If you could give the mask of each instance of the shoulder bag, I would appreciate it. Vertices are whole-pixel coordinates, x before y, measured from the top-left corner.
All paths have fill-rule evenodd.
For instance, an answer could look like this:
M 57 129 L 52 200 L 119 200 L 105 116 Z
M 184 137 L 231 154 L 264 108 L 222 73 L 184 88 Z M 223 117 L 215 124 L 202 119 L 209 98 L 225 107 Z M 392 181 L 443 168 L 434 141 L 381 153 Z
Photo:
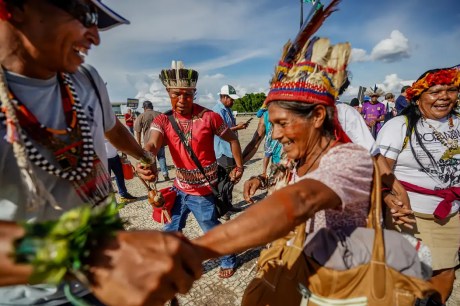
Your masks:
M 381 306 L 394 305 L 414 305 L 416 298 L 423 298 L 433 293 L 434 290 L 430 283 L 422 279 L 405 275 L 387 265 L 385 255 L 385 247 L 381 222 L 381 182 L 377 167 L 374 166 L 374 173 L 373 188 L 368 223 L 368 228 L 373 228 L 375 235 L 372 250 L 372 256 L 370 261 L 351 269 L 342 271 L 326 268 L 304 253 L 303 246 L 306 236 L 306 222 L 299 225 L 291 235 L 275 241 L 270 248 L 262 251 L 258 264 L 259 268 L 257 275 L 251 282 L 244 293 L 242 306 L 265 305 L 295 306 L 320 305 L 377 305 Z M 401 241 L 406 239 L 400 235 Z
M 186 149 L 189 155 L 202 174 L 208 182 L 213 194 L 215 197 L 215 204 L 218 218 L 224 215 L 229 211 L 234 211 L 235 209 L 230 201 L 232 189 L 233 182 L 231 182 L 229 176 L 224 168 L 218 165 L 218 180 L 217 185 L 215 188 L 206 175 L 202 166 L 200 162 L 194 152 L 192 148 L 187 143 L 185 137 L 183 133 L 180 129 L 175 119 L 172 114 L 167 114 L 168 118 L 171 123 L 173 128 L 179 137 L 182 143 Z

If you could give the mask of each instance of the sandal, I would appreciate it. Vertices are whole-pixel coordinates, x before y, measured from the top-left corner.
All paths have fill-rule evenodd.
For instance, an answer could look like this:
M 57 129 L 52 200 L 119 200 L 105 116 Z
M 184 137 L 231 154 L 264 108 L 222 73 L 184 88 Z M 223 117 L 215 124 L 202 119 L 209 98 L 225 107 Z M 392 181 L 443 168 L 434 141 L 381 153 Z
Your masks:
M 218 276 L 221 278 L 226 279 L 224 278 L 229 278 L 234 275 L 235 271 L 235 269 L 233 268 L 229 268 L 223 269 L 225 268 L 220 268 Z

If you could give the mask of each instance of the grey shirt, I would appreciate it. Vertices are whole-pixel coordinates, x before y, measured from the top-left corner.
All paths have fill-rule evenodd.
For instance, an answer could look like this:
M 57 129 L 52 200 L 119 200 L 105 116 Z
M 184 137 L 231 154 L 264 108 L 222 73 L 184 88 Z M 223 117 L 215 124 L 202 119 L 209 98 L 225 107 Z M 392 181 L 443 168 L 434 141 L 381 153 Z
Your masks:
M 0 220 L 25 220 L 29 221 L 34 220 L 56 219 L 64 212 L 74 207 L 81 205 L 82 201 L 74 189 L 71 183 L 49 174 L 37 167 L 33 166 L 39 178 L 64 210 L 58 212 L 49 205 L 40 206 L 37 211 L 26 211 L 25 204 L 25 197 L 18 167 L 13 153 L 11 144 L 5 140 L 6 127 L 0 123 Z M 62 129 L 66 127 L 61 100 L 60 87 L 56 76 L 48 80 L 34 79 L 6 72 L 6 77 L 10 88 L 18 98 L 36 117 L 43 124 L 54 129 Z M 87 116 L 93 138 L 95 151 L 107 170 L 107 159 L 104 141 L 104 130 L 102 117 L 104 115 L 105 131 L 112 129 L 115 124 L 116 117 L 112 110 L 106 87 L 102 79 L 94 68 L 86 66 L 92 75 L 100 94 L 103 107 L 102 111 L 97 96 L 89 79 L 78 70 L 71 78 L 80 101 Z M 15 286 L 0 288 L 0 305 L 31 305 L 36 301 L 56 291 L 54 286 Z M 36 146 L 42 155 L 49 157 L 52 153 L 42 147 Z M 48 305 L 60 305 L 53 303 L 47 304 Z

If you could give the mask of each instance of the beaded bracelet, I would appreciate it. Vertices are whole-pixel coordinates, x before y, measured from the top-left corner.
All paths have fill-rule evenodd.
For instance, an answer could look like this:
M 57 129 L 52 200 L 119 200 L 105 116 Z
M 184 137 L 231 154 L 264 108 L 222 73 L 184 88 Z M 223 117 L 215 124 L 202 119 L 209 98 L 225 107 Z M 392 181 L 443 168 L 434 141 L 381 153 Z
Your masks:
M 243 173 L 244 171 L 244 167 L 240 167 L 236 166 L 233 168 L 236 169 L 238 172 Z
M 260 190 L 264 190 L 268 188 L 268 178 L 264 176 L 260 175 L 256 176 L 251 176 L 249 180 L 256 178 L 260 183 L 261 184 L 259 188 Z
M 65 213 L 57 220 L 22 224 L 25 230 L 25 236 L 15 241 L 15 247 L 14 258 L 17 263 L 24 264 L 29 264 L 33 266 L 33 272 L 28 281 L 32 284 L 44 283 L 53 284 L 58 284 L 67 277 L 73 277 L 87 283 L 86 276 L 90 268 L 87 263 L 90 256 L 90 250 L 97 248 L 99 242 L 113 236 L 116 231 L 123 230 L 123 222 L 118 216 L 119 208 L 112 194 L 107 201 L 107 205 L 101 205 L 94 207 L 87 205 L 80 206 Z

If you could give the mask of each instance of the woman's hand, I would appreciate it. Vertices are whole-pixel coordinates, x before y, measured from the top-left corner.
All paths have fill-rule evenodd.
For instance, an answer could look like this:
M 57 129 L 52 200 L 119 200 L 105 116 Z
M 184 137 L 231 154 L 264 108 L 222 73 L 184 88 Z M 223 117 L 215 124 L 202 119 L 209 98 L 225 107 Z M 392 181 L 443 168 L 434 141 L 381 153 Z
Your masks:
M 118 232 L 115 238 L 109 239 L 99 248 L 92 252 L 90 274 L 91 288 L 96 296 L 107 305 L 125 305 L 130 306 L 149 305 L 163 305 L 178 293 L 186 294 L 192 285 L 202 274 L 202 267 L 200 259 L 195 254 L 195 249 L 184 236 L 179 234 L 165 233 L 154 231 L 131 231 L 129 232 Z
M 261 185 L 261 181 L 256 177 L 255 177 L 248 180 L 244 183 L 244 187 L 243 194 L 245 201 L 247 201 L 249 203 L 254 203 L 254 200 L 251 198 L 260 187 Z
M 401 193 L 386 191 L 383 194 L 383 198 L 385 203 L 390 210 L 394 223 L 398 225 L 403 226 L 407 228 L 412 229 L 416 221 L 414 217 L 413 212 L 411 209 L 408 197 L 406 192 Z

